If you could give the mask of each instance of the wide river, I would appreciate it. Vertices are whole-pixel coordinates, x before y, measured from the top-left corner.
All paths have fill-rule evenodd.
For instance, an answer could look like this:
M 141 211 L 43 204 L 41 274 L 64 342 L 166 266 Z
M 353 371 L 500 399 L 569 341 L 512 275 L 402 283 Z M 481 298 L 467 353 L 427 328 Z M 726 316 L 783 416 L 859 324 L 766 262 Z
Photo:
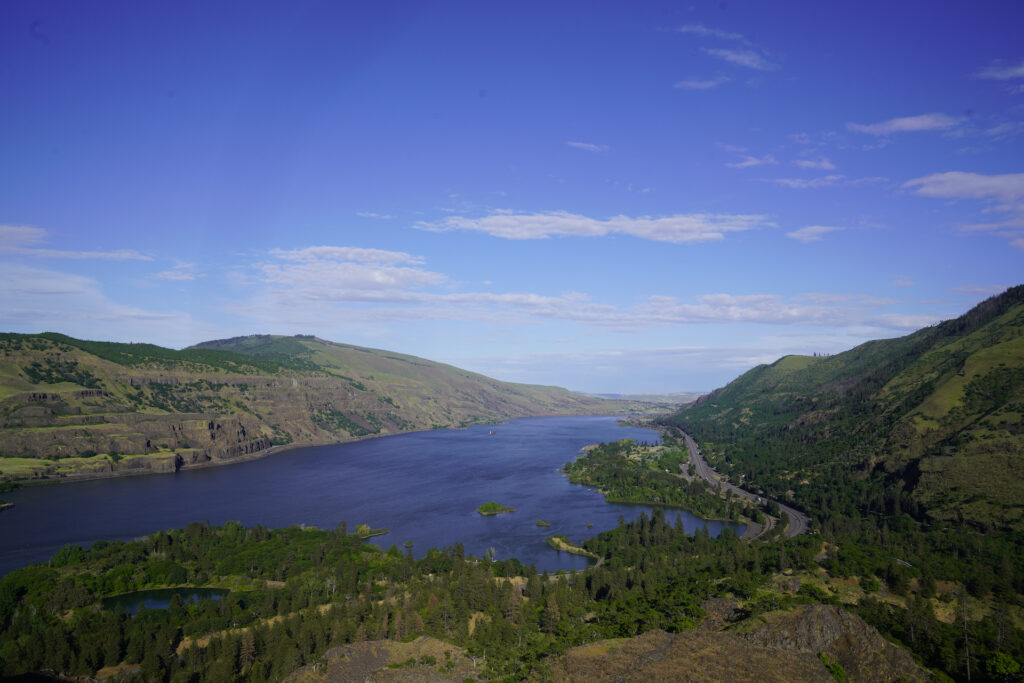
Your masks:
M 541 570 L 578 569 L 587 566 L 588 559 L 549 549 L 544 538 L 558 532 L 577 542 L 616 526 L 619 515 L 633 519 L 650 507 L 606 503 L 596 490 L 572 484 L 557 468 L 576 457 L 584 445 L 628 438 L 655 443 L 659 435 L 651 430 L 620 426 L 615 417 L 518 418 L 507 423 L 398 435 L 351 443 L 297 449 L 234 465 L 163 474 L 21 488 L 2 496 L 16 505 L 0 514 L 0 575 L 34 562 L 46 560 L 65 543 L 86 546 L 97 539 L 129 539 L 207 519 L 214 526 L 230 520 L 276 528 L 300 523 L 331 530 L 343 519 L 351 530 L 361 523 L 391 531 L 371 540 L 383 548 L 412 540 L 414 555 L 461 542 L 467 551 L 479 557 L 491 547 L 497 559 L 514 557 Z M 489 500 L 514 507 L 516 512 L 490 517 L 480 517 L 475 508 Z M 678 512 L 691 533 L 706 522 L 681 510 L 666 512 L 671 521 Z M 707 529 L 716 536 L 726 524 L 709 520 Z M 551 527 L 537 527 L 537 520 L 549 521 Z M 743 525 L 731 525 L 741 534 Z

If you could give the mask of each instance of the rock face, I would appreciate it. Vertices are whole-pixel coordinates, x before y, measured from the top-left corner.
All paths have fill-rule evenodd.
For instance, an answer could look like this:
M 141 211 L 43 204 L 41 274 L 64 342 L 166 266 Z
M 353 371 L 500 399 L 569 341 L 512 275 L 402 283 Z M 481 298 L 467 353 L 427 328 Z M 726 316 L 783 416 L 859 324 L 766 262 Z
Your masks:
M 790 611 L 768 613 L 751 619 L 740 625 L 736 632 L 747 642 L 760 646 L 814 654 L 823 653 L 843 666 L 849 678 L 856 681 L 927 680 L 927 676 L 917 666 L 907 651 L 892 644 L 859 617 L 832 605 L 804 605 Z
M 818 657 L 804 653 L 757 647 L 732 634 L 720 632 L 688 631 L 676 634 L 655 630 L 631 639 L 602 641 L 571 649 L 552 664 L 552 681 L 591 683 L 607 681 L 642 683 L 654 681 L 750 681 L 788 683 L 795 681 L 834 681 Z
M 700 629 L 673 634 L 660 631 L 651 631 L 635 638 L 601 641 L 575 648 L 550 661 L 553 680 L 593 683 L 604 681 L 776 681 L 788 683 L 795 681 L 834 681 L 819 655 L 824 653 L 830 661 L 840 663 L 850 681 L 926 681 L 930 677 L 917 666 L 906 651 L 889 643 L 872 627 L 856 616 L 830 605 L 808 605 L 790 611 L 770 613 L 749 619 L 725 631 L 714 630 L 724 622 L 712 619 Z

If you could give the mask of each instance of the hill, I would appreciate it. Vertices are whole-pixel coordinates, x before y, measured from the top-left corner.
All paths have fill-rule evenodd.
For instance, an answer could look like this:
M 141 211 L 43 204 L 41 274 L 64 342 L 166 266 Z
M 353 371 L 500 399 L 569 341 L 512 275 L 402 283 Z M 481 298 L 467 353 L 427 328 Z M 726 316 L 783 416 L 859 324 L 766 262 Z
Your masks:
M 602 414 L 637 411 L 646 407 L 636 402 L 602 400 L 558 388 L 506 383 L 447 365 L 397 353 L 330 342 L 310 336 L 289 337 L 261 335 L 208 342 L 179 351 L 153 345 L 86 341 L 51 332 L 37 335 L 0 334 L 0 477 L 5 479 L 89 477 L 167 471 L 256 457 L 286 445 L 333 443 L 416 430 L 454 428 L 524 416 Z
M 742 472 L 751 487 L 794 502 L 822 521 L 839 508 L 864 514 L 897 515 L 906 511 L 911 517 L 970 526 L 980 530 L 1024 530 L 1024 478 L 1020 470 L 1024 449 L 1024 288 L 1020 285 L 986 301 L 964 315 L 901 338 L 868 342 L 844 353 L 822 357 L 787 356 L 770 365 L 759 366 L 679 412 L 669 420 L 701 440 L 713 466 L 737 478 Z

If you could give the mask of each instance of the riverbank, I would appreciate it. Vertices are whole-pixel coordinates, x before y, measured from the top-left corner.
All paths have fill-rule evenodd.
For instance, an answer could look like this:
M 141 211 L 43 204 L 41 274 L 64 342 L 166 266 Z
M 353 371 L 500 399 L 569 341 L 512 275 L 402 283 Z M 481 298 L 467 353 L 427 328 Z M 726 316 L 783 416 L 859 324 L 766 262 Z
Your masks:
M 585 443 L 626 438 L 651 440 L 655 432 L 617 426 L 615 417 L 583 417 L 514 419 L 495 428 L 498 434 L 489 437 L 487 426 L 458 430 L 423 431 L 326 447 L 304 448 L 295 443 L 275 447 L 276 456 L 239 464 L 237 468 L 212 467 L 168 477 L 120 478 L 85 483 L 80 487 L 26 486 L 0 495 L 17 506 L 1 514 L 5 527 L 0 543 L 0 573 L 48 558 L 63 545 L 101 539 L 130 539 L 162 529 L 180 528 L 198 519 L 221 525 L 228 520 L 275 529 L 297 524 L 333 530 L 344 519 L 351 533 L 355 521 L 390 530 L 389 535 L 369 539 L 387 546 L 413 540 L 416 555 L 458 542 L 478 558 L 493 545 L 498 557 L 515 558 L 549 572 L 584 568 L 586 558 L 553 551 L 543 540 L 548 534 L 576 529 L 586 536 L 614 528 L 620 515 L 633 520 L 645 507 L 611 505 L 588 489 L 571 485 L 554 470 Z M 484 518 L 475 509 L 489 499 L 517 508 L 515 513 Z M 699 529 L 703 524 L 682 512 L 687 529 Z M 551 529 L 536 527 L 537 519 L 551 523 Z
M 605 414 L 592 414 L 576 415 L 572 414 L 526 415 L 511 417 L 495 421 L 474 421 L 428 429 L 410 429 L 348 437 L 341 439 L 320 439 L 299 441 L 276 445 L 228 458 L 213 458 L 197 461 L 186 461 L 184 456 L 197 449 L 185 449 L 166 452 L 151 453 L 121 454 L 115 462 L 108 461 L 112 469 L 86 469 L 85 465 L 79 470 L 56 471 L 50 474 L 40 474 L 41 470 L 61 467 L 62 459 L 36 458 L 18 458 L 18 460 L 31 460 L 32 476 L 22 476 L 16 473 L 4 473 L 4 458 L 0 457 L 0 482 L 9 482 L 16 487 L 82 482 L 131 477 L 172 474 L 179 471 L 203 469 L 248 462 L 292 450 L 317 446 L 327 446 L 361 442 L 395 436 L 434 432 L 440 430 L 465 431 L 473 427 L 488 425 L 503 425 L 512 420 L 542 418 L 585 417 L 614 417 L 622 414 L 616 411 Z M 144 466 L 129 468 L 118 465 L 128 459 L 142 460 Z M 152 464 L 143 460 L 153 458 Z

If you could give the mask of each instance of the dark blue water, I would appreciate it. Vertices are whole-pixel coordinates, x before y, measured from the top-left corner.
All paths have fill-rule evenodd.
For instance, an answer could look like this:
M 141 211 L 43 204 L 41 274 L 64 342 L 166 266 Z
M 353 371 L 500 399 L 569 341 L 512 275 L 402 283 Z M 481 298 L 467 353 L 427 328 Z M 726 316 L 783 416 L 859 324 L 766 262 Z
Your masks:
M 207 600 L 217 600 L 229 593 L 227 589 L 211 588 L 167 588 L 165 589 L 152 589 L 123 594 L 103 599 L 102 604 L 104 608 L 113 610 L 119 607 L 125 612 L 133 616 L 137 613 L 140 607 L 144 606 L 148 609 L 167 609 L 172 598 L 177 595 L 186 603 Z
M 557 469 L 576 456 L 583 445 L 626 438 L 656 442 L 656 431 L 619 426 L 615 417 L 520 418 L 503 424 L 398 435 L 353 443 L 296 449 L 251 462 L 175 473 L 23 488 L 3 495 L 16 506 L 0 514 L 0 574 L 48 558 L 65 543 L 86 546 L 97 539 L 129 539 L 206 520 L 215 525 L 231 520 L 277 528 L 301 523 L 331 530 L 343 519 L 351 532 L 358 523 L 391 531 L 371 540 L 382 548 L 412 540 L 414 554 L 421 557 L 428 548 L 463 543 L 467 552 L 480 557 L 491 546 L 497 559 L 515 557 L 542 570 L 579 569 L 589 564 L 586 558 L 553 551 L 544 537 L 560 533 L 577 542 L 616 526 L 619 515 L 631 520 L 649 507 L 607 504 L 597 491 L 572 484 Z M 516 508 L 516 512 L 485 518 L 476 513 L 476 507 L 491 500 Z M 688 531 L 701 527 L 705 522 L 679 510 Z M 710 533 L 716 535 L 724 527 L 722 522 L 706 522 Z M 551 527 L 536 527 L 537 520 L 549 521 Z

